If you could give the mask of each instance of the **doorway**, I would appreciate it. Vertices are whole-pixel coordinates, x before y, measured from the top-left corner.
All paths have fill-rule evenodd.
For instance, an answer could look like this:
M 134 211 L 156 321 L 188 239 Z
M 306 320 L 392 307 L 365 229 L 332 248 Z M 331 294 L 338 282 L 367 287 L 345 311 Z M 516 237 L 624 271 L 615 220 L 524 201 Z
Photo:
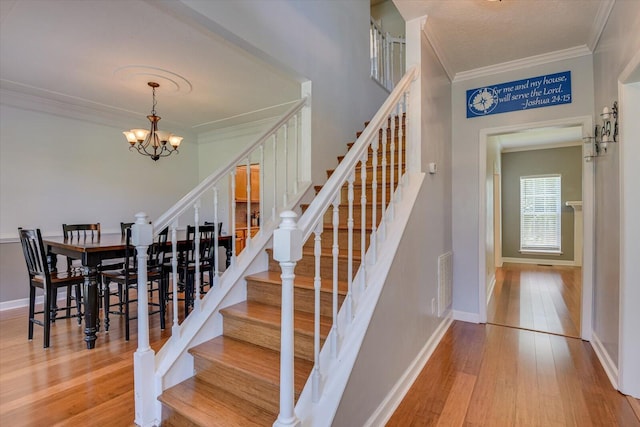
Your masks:
M 480 236 L 485 237 L 480 239 L 480 301 L 486 302 L 480 306 L 480 321 L 577 337 L 590 340 L 592 288 L 593 214 L 593 164 L 583 162 L 582 135 L 588 135 L 591 129 L 592 117 L 581 117 L 482 130 L 480 137 Z M 502 239 L 513 238 L 514 229 L 504 230 L 505 210 L 500 208 L 502 195 L 506 190 L 504 186 L 501 151 L 517 151 L 530 150 L 537 139 L 538 143 L 546 140 L 548 145 L 544 147 L 536 147 L 540 152 L 571 145 L 579 147 L 573 149 L 581 176 L 581 189 L 571 202 L 582 201 L 583 231 L 581 248 L 572 240 L 571 245 L 566 245 L 567 253 L 543 257 L 553 261 L 540 260 L 539 254 L 529 254 L 519 246 L 515 256 L 513 248 L 502 247 Z M 570 214 L 571 228 L 575 213 L 563 197 L 562 202 L 563 214 Z M 519 221 L 519 200 L 510 201 L 516 204 L 517 216 Z M 555 142 L 551 136 L 555 131 L 558 135 Z M 575 257 L 570 248 L 575 246 L 577 251 Z M 519 235 L 519 222 L 514 230 Z M 559 141 L 564 133 L 566 141 Z M 515 143 L 506 142 L 515 137 Z M 517 234 L 514 239 L 521 241 Z M 519 199 L 518 189 L 515 196 Z M 563 227 L 568 228 L 564 220 Z

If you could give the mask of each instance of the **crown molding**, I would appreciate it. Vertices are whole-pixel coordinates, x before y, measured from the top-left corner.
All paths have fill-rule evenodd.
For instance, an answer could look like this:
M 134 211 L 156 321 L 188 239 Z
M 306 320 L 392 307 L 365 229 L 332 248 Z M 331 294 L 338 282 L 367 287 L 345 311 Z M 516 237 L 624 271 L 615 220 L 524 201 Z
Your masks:
M 511 61 L 457 73 L 453 79 L 454 83 L 467 80 L 494 75 L 495 74 L 532 67 L 562 60 L 571 59 L 592 54 L 592 52 L 587 45 L 583 45 L 574 47 Z
M 25 110 L 38 112 L 116 128 L 126 129 L 131 127 L 132 120 L 146 120 L 146 115 L 98 103 L 81 98 L 71 96 L 26 85 L 3 79 L 0 79 L 0 104 Z M 174 131 L 186 135 L 193 136 L 194 132 L 174 124 L 167 122 Z
M 616 0 L 604 0 L 599 3 L 599 7 L 596 14 L 588 39 L 587 45 L 589 49 L 593 52 L 597 45 L 607 22 L 610 14 L 614 6 Z

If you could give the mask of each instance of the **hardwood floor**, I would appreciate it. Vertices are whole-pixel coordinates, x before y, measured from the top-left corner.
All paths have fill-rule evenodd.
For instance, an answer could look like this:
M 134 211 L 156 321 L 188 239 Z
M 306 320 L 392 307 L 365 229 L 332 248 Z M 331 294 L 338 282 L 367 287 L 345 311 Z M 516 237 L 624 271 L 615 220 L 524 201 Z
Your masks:
M 498 426 L 618 426 L 629 427 L 640 426 L 640 422 L 626 397 L 613 389 L 589 343 L 573 338 L 494 325 L 480 325 L 455 321 L 386 426 L 403 426 Z
M 109 334 L 100 331 L 95 350 L 87 350 L 83 340 L 83 328 L 73 319 L 57 320 L 51 330 L 51 348 L 42 349 L 43 328 L 35 326 L 33 341 L 27 341 L 27 308 L 21 308 L 0 312 L 0 426 L 134 426 L 133 369 L 133 354 L 137 346 L 136 321 L 132 321 L 132 336 L 129 342 L 124 341 L 124 319 L 119 316 L 111 316 L 111 325 Z M 150 338 L 152 348 L 157 351 L 170 335 L 170 330 L 160 332 L 158 315 L 150 316 Z
M 481 325 L 455 322 L 388 424 L 392 426 L 427 426 L 454 425 L 477 426 L 640 426 L 632 406 L 637 400 L 627 398 L 613 389 L 589 344 L 578 339 L 493 325 Z M 26 308 L 0 312 L 0 426 L 132 426 L 134 416 L 132 356 L 137 346 L 136 321 L 132 323 L 131 342 L 124 342 L 124 320 L 113 316 L 109 334 L 100 333 L 95 350 L 85 350 L 82 328 L 72 319 L 58 321 L 52 328 L 52 348 L 42 349 L 42 328 L 36 327 L 34 341 L 26 340 L 27 318 Z M 171 332 L 160 332 L 158 316 L 151 316 L 151 346 L 157 351 Z
M 581 281 L 581 267 L 572 267 L 544 266 L 521 264 L 506 264 L 501 268 L 497 269 L 496 276 L 496 282 L 492 297 L 487 308 L 487 322 L 493 324 L 552 333 L 572 337 L 580 337 Z

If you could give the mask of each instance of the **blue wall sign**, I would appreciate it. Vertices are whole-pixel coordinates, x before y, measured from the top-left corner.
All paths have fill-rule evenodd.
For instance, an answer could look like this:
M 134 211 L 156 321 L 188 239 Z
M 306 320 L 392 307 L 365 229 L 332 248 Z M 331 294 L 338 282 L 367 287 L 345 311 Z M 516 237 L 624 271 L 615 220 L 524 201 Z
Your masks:
M 467 118 L 517 111 L 563 104 L 572 103 L 571 78 L 571 71 L 567 71 L 559 73 L 546 75 L 479 88 L 467 90 L 466 94 L 467 108 Z

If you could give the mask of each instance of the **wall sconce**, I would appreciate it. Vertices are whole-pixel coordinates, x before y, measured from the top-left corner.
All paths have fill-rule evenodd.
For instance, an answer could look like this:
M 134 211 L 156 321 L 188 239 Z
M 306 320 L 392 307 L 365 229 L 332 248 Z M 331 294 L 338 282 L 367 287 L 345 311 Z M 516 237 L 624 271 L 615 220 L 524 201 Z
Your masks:
M 603 123 L 601 126 L 596 125 L 594 129 L 594 136 L 582 138 L 584 143 L 590 145 L 586 152 L 585 159 L 588 163 L 593 159 L 606 153 L 607 151 L 608 144 L 618 142 L 618 105 L 616 100 L 611 107 L 604 107 L 603 111 L 600 115 Z

